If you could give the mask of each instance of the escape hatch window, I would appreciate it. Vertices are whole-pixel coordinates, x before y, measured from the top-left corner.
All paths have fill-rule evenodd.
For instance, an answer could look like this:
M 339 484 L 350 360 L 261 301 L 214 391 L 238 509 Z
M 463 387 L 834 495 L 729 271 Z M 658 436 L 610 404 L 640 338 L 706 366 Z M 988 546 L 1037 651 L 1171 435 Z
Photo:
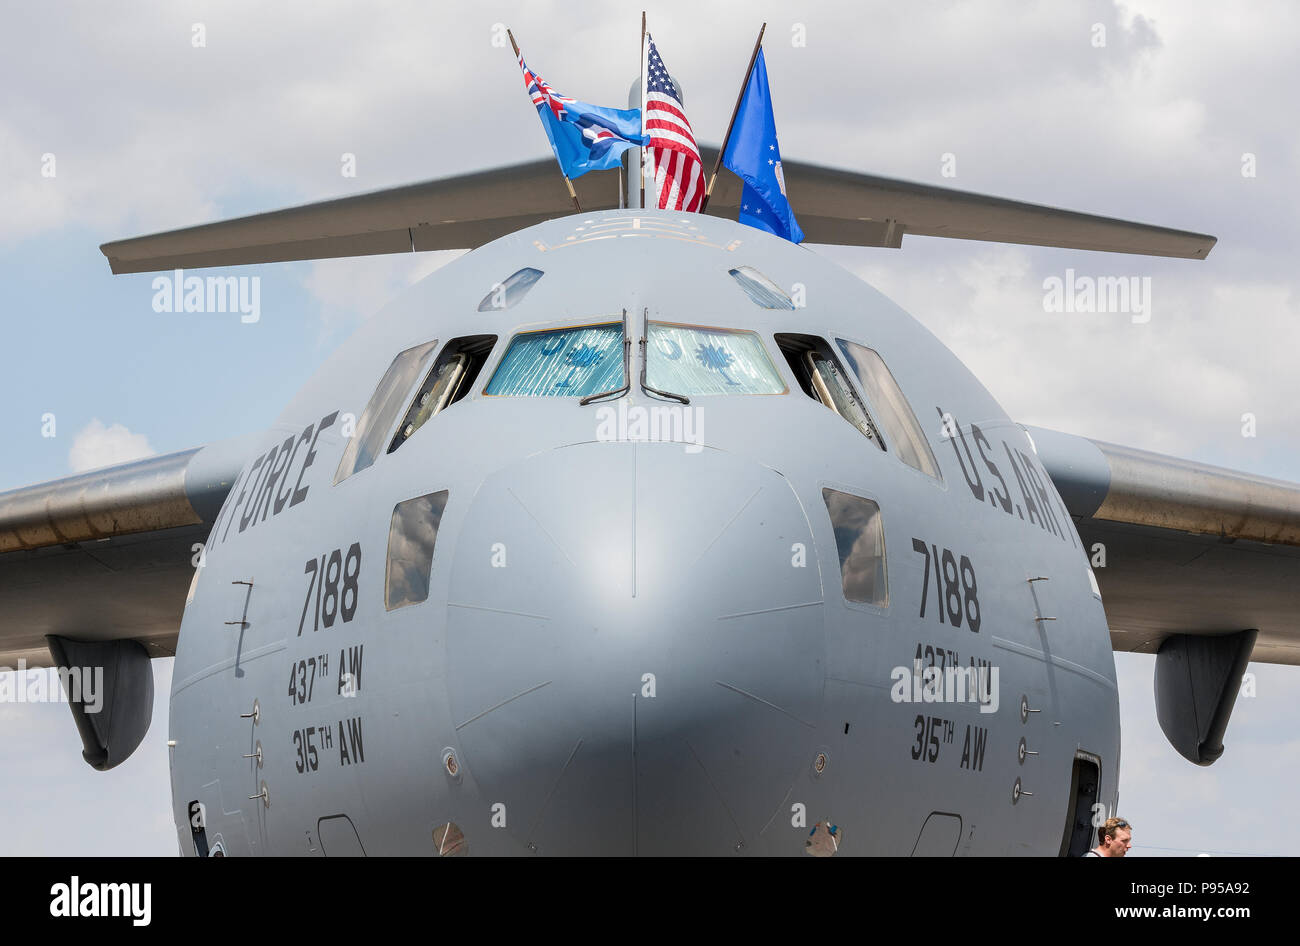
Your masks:
M 520 302 L 528 292 L 543 275 L 543 271 L 529 266 L 513 273 L 502 282 L 494 285 L 491 291 L 483 298 L 478 307 L 479 312 L 501 311 L 510 308 Z
M 886 447 L 863 403 L 827 341 L 815 336 L 782 333 L 776 335 L 776 341 L 801 387 L 808 396 L 820 402 L 851 424 L 883 452 Z
M 514 338 L 483 393 L 490 396 L 566 397 L 591 395 L 618 387 L 623 381 L 622 324 L 617 322 L 517 334 Z
M 749 331 L 660 322 L 649 322 L 646 360 L 648 386 L 686 396 L 784 394 L 788 390 L 771 361 L 759 334 Z
M 441 518 L 447 501 L 448 491 L 443 490 L 398 503 L 394 508 L 390 526 L 385 577 L 385 608 L 390 611 L 425 601 L 428 596 L 431 577 L 431 567 Z
M 941 479 L 936 461 L 919 423 L 899 386 L 879 355 L 873 350 L 841 338 L 837 341 L 851 368 L 857 376 L 870 404 L 874 407 L 886 435 L 900 458 L 910 466 L 936 479 Z
M 739 285 L 757 306 L 767 309 L 793 311 L 795 306 L 789 295 L 771 280 L 752 267 L 744 266 L 728 270 L 729 274 Z
M 885 607 L 889 604 L 883 529 L 878 505 L 871 500 L 829 488 L 822 488 L 823 496 L 833 528 L 839 558 L 845 600 Z

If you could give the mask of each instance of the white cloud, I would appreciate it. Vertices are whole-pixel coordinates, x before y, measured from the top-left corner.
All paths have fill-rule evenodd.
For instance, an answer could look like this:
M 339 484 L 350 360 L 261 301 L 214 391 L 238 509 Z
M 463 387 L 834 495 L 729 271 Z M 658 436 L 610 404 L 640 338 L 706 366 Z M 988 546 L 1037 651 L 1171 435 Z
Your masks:
M 392 255 L 371 256 L 313 261 L 303 281 L 304 288 L 322 305 L 322 331 L 328 331 L 349 318 L 368 319 L 407 288 L 463 254 L 461 250 Z
M 817 250 L 859 275 L 916 317 L 961 359 L 1015 420 L 1126 445 L 1287 478 L 1297 476 L 1280 455 L 1266 459 L 1260 452 L 1285 445 L 1294 450 L 1293 432 L 1300 429 L 1300 397 L 1291 363 L 1300 338 L 1300 292 L 1279 280 L 1240 276 L 1229 281 L 1203 264 L 932 240 L 918 240 L 899 251 L 880 250 L 863 259 L 861 252 L 822 247 Z M 1151 275 L 1150 322 L 1136 323 L 1125 313 L 1058 313 L 1045 311 L 1043 281 L 1051 275 L 1063 279 L 1067 265 L 1081 276 Z M 1242 414 L 1255 413 L 1262 428 L 1255 439 L 1241 437 Z
M 69 455 L 69 465 L 73 472 L 81 472 L 151 456 L 156 452 L 149 443 L 146 435 L 132 432 L 122 424 L 116 422 L 107 427 L 96 417 L 76 434 Z

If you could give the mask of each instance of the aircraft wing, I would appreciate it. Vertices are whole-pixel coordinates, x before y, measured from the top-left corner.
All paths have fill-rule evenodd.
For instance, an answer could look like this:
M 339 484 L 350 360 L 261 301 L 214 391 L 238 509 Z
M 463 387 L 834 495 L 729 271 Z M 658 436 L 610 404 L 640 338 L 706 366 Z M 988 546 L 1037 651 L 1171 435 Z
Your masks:
M 912 235 L 1197 259 L 1205 259 L 1217 240 L 1213 236 L 1092 215 L 964 191 L 799 162 L 782 161 L 787 194 L 808 243 L 887 247 L 900 247 L 904 236 Z M 735 218 L 739 210 L 741 180 L 729 172 L 719 174 L 707 212 Z M 711 169 L 716 151 L 705 162 Z
M 1300 484 L 1271 479 L 1033 427 L 1026 427 L 1044 467 L 1051 476 L 1088 550 L 1104 546 L 1104 567 L 1095 567 L 1115 651 L 1155 653 L 1165 639 L 1176 634 L 1208 637 L 1257 628 L 1251 660 L 1300 666 Z
M 187 592 L 193 574 L 194 544 L 205 542 L 226 495 L 247 458 L 248 438 L 236 438 L 206 446 L 123 464 L 0 493 L 0 666 L 13 667 L 21 657 L 32 667 L 52 665 L 46 635 L 78 641 L 137 640 L 154 656 L 173 655 Z
M 553 158 L 463 175 L 433 180 L 105 244 L 100 247 L 115 274 L 192 268 L 477 247 L 523 228 L 575 211 Z M 573 181 L 584 210 L 597 210 L 618 207 L 616 173 L 590 173 Z
M 575 212 L 555 162 L 549 157 L 512 166 L 444 178 L 103 244 L 101 248 L 114 274 L 476 247 L 536 223 Z M 1210 236 L 800 162 L 782 162 L 787 189 L 808 243 L 898 248 L 907 234 L 1198 259 L 1205 259 L 1216 241 Z M 587 173 L 572 182 L 584 212 L 619 208 L 621 173 L 611 171 Z M 707 210 L 712 215 L 736 217 L 741 191 L 740 180 L 728 171 L 720 173 Z M 700 150 L 706 168 L 712 168 L 718 149 L 705 146 Z

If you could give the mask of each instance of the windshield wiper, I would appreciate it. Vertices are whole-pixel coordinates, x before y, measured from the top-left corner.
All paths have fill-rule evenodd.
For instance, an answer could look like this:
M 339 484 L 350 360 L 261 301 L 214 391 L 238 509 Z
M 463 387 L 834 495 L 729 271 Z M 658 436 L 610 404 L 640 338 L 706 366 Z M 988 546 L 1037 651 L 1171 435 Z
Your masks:
M 622 316 L 623 358 L 623 385 L 619 388 L 585 396 L 579 400 L 580 406 L 585 406 L 595 401 L 606 398 L 611 398 L 624 395 L 630 390 L 631 383 L 630 374 L 630 353 L 631 341 L 627 333 L 627 311 L 624 307 Z
M 641 336 L 639 343 L 641 359 L 640 382 L 641 391 L 655 394 L 665 398 L 675 400 L 685 405 L 690 403 L 686 396 L 657 389 L 649 386 L 646 381 L 647 373 L 647 363 L 648 307 L 643 309 L 643 320 Z

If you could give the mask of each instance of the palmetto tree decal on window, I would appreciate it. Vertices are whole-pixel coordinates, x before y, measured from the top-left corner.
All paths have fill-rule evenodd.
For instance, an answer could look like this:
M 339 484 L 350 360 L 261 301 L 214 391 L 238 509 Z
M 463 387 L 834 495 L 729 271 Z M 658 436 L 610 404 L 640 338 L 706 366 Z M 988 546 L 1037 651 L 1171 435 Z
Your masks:
M 563 380 L 556 383 L 555 387 L 564 388 L 569 387 L 576 372 L 581 369 L 589 368 L 597 363 L 603 356 L 603 351 L 585 343 L 569 351 L 565 357 L 565 361 L 570 367 L 570 371 Z
M 729 385 L 735 386 L 739 384 L 727 375 L 726 371 L 735 360 L 735 356 L 720 346 L 712 344 L 700 344 L 697 349 L 696 355 L 701 365 L 707 369 L 717 371 Z

